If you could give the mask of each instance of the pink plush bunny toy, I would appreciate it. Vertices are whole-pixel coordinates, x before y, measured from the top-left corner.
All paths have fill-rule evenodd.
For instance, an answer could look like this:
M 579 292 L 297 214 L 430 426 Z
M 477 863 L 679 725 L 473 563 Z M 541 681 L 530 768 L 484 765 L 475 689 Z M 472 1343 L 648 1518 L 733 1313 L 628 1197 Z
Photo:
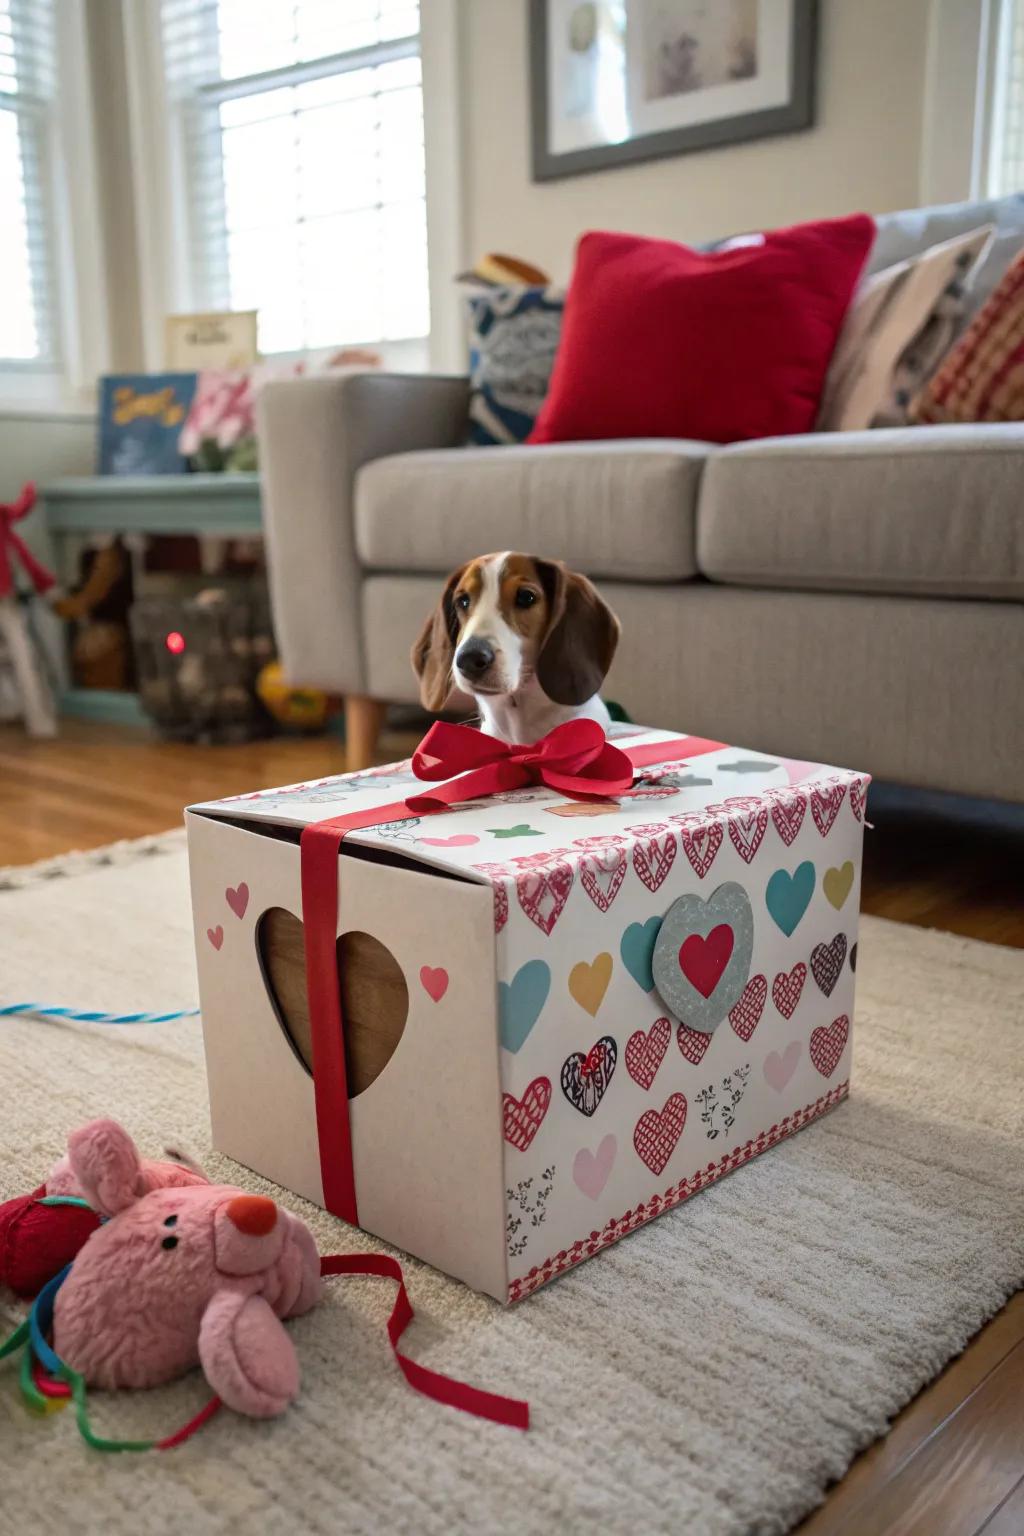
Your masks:
M 241 1413 L 263 1418 L 279 1414 L 299 1392 L 299 1369 L 294 1347 L 280 1320 L 308 1311 L 321 1297 L 320 1261 L 313 1236 L 301 1221 L 268 1198 L 196 1180 L 186 1187 L 149 1189 L 137 1150 L 129 1135 L 115 1122 L 99 1119 L 71 1135 L 68 1145 L 69 1166 L 90 1207 L 111 1219 L 89 1238 L 55 1297 L 53 1322 L 56 1355 L 91 1384 L 107 1388 L 141 1388 L 169 1382 L 200 1362 L 210 1384 L 224 1402 Z
M 527 1428 L 528 1404 L 480 1389 L 420 1366 L 397 1347 L 413 1314 L 398 1261 L 385 1253 L 321 1256 L 304 1222 L 269 1198 L 209 1182 L 197 1168 L 142 1160 L 127 1132 L 113 1120 L 93 1121 L 68 1137 L 68 1154 L 53 1170 L 40 1203 L 86 1204 L 104 1218 L 69 1266 L 43 1287 L 28 1318 L 0 1348 L 0 1358 L 27 1344 L 21 1389 L 29 1404 L 41 1409 L 61 1398 L 74 1397 L 80 1430 L 91 1445 L 103 1450 L 169 1449 L 187 1439 L 223 1402 L 240 1413 L 265 1419 L 280 1414 L 299 1393 L 299 1365 L 283 1321 L 308 1311 L 322 1298 L 322 1275 L 369 1274 L 396 1281 L 400 1288 L 387 1330 L 395 1357 L 410 1386 L 433 1399 L 502 1424 Z M 162 1441 L 106 1441 L 92 1433 L 85 1406 L 85 1387 L 142 1388 L 165 1384 L 199 1364 L 217 1395 L 195 1419 Z

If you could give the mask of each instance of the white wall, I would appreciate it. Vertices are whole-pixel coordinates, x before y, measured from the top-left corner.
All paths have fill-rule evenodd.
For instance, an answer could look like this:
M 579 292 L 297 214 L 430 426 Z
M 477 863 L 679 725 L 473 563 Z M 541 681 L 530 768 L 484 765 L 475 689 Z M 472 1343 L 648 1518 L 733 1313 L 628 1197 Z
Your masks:
M 918 204 L 921 166 L 923 105 L 929 0 L 820 0 L 816 127 L 799 133 L 540 184 L 530 183 L 527 0 L 463 0 L 461 13 L 465 163 L 465 223 L 470 254 L 504 250 L 541 264 L 559 281 L 569 276 L 575 239 L 587 228 L 608 228 L 689 241 L 863 209 L 875 213 Z

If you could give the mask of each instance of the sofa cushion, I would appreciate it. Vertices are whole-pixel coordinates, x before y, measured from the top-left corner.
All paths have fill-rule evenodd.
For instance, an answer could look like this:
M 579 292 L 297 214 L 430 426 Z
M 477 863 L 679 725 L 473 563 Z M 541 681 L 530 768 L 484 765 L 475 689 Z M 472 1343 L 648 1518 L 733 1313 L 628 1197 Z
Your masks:
M 1012 261 L 1024 244 L 1024 192 L 1017 192 L 1003 197 L 900 211 L 879 216 L 876 221 L 876 236 L 866 269 L 869 275 L 924 251 L 927 247 L 987 224 L 995 225 L 995 236 L 978 271 L 974 276 L 968 296 L 967 315 L 971 315 L 988 299 Z
M 714 581 L 756 586 L 944 595 L 967 598 L 1024 598 L 1024 423 L 977 426 L 925 427 L 789 437 L 733 446 L 715 454 L 705 469 L 698 513 L 697 548 L 700 570 Z
M 443 573 L 479 554 L 510 547 L 562 560 L 588 575 L 645 581 L 677 581 L 696 575 L 694 520 L 698 486 L 708 444 L 678 440 L 636 441 L 617 443 L 570 443 L 542 447 L 476 448 L 414 452 L 378 460 L 360 469 L 356 486 L 356 546 L 362 564 L 371 569 Z

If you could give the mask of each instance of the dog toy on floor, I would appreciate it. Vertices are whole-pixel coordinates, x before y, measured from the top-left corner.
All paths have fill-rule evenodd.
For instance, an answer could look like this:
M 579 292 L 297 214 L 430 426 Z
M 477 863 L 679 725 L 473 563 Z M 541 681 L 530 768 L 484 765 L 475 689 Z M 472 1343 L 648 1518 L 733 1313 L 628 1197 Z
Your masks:
M 67 1158 L 57 1165 L 42 1196 L 24 1197 L 46 1212 L 74 1212 L 79 1225 L 56 1236 L 23 1206 L 11 1213 L 0 1233 L 0 1251 L 19 1254 L 0 1276 L 34 1284 L 81 1237 L 74 1257 L 43 1285 L 24 1324 L 0 1347 L 0 1359 L 23 1347 L 21 1390 L 29 1406 L 44 1413 L 73 1398 L 80 1431 L 90 1444 L 101 1450 L 167 1449 L 190 1437 L 223 1403 L 245 1415 L 267 1419 L 283 1412 L 299 1391 L 299 1364 L 283 1320 L 308 1311 L 322 1298 L 322 1275 L 360 1272 L 398 1280 L 399 1292 L 387 1331 L 399 1365 L 414 1390 L 504 1425 L 527 1428 L 528 1405 L 457 1382 L 417 1364 L 399 1351 L 398 1340 L 413 1315 L 398 1262 L 386 1255 L 319 1256 L 313 1236 L 302 1221 L 269 1198 L 210 1183 L 199 1170 L 176 1163 L 146 1163 L 123 1127 L 110 1120 L 97 1120 L 70 1135 Z M 216 1395 L 194 1420 L 163 1441 L 111 1441 L 94 1434 L 87 1416 L 86 1388 L 141 1388 L 167 1384 L 199 1364 Z

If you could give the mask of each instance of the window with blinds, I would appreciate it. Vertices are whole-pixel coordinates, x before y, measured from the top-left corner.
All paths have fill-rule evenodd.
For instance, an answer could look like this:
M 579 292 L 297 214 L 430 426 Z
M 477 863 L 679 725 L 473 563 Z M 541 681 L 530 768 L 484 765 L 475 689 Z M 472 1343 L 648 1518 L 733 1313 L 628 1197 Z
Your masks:
M 57 368 L 57 309 L 53 259 L 50 156 L 56 96 L 53 0 L 0 0 L 0 368 L 51 372 Z
M 424 159 L 418 4 L 405 0 L 161 0 L 163 56 L 187 226 L 188 288 L 195 309 L 257 309 L 263 354 L 425 337 L 429 329 Z
M 1024 0 L 1003 0 L 992 135 L 991 190 L 996 196 L 1024 190 Z

